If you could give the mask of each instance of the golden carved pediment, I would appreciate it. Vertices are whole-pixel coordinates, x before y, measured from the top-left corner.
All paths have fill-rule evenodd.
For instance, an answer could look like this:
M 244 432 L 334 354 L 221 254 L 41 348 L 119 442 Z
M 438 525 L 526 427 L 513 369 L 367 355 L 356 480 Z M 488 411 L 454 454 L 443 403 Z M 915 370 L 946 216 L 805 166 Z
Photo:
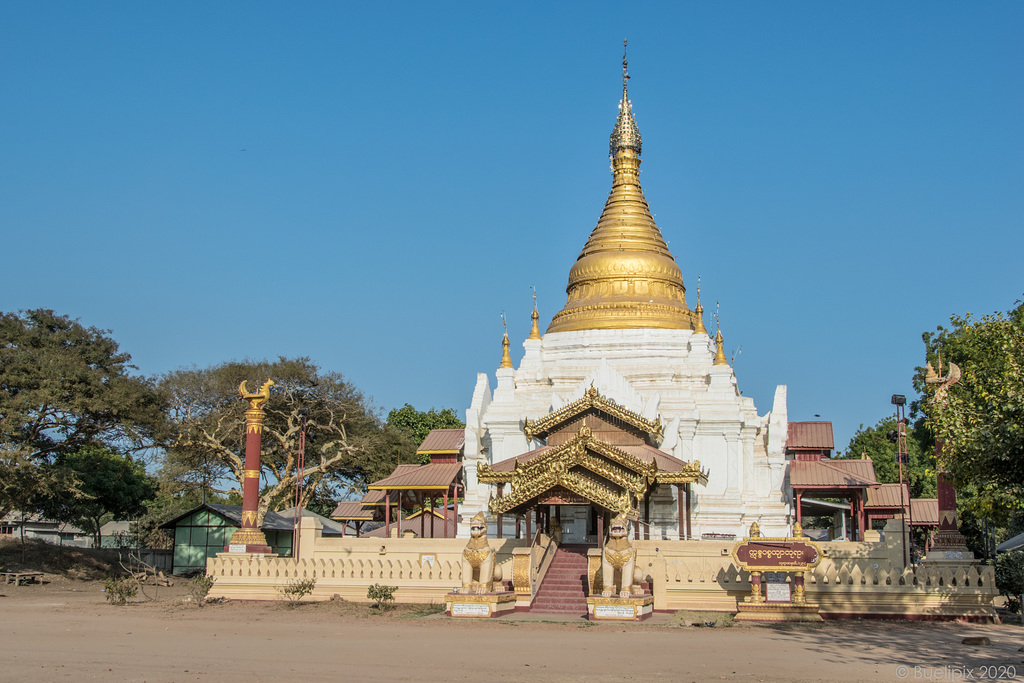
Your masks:
M 610 399 L 601 395 L 595 387 L 589 387 L 583 397 L 537 420 L 525 420 L 523 430 L 528 439 L 534 439 L 550 432 L 556 428 L 591 409 L 595 409 L 651 435 L 657 440 L 662 439 L 664 427 L 660 419 L 650 420 L 633 411 L 619 405 Z

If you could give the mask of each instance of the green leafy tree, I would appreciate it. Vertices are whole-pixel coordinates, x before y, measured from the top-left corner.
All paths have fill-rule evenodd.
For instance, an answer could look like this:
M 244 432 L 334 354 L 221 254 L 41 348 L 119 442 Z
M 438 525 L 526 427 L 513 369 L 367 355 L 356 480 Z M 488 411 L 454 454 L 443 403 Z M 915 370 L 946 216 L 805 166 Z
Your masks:
M 396 429 L 406 436 L 405 443 L 399 447 L 399 459 L 403 462 L 411 462 L 417 448 L 432 429 L 465 428 L 465 423 L 459 419 L 455 411 L 449 408 L 443 408 L 439 410 L 433 407 L 427 412 L 417 410 L 407 402 L 403 407 L 394 409 L 389 412 L 387 419 L 387 425 Z M 426 457 L 423 462 L 429 461 Z
M 40 502 L 43 514 L 55 520 L 74 524 L 93 534 L 95 547 L 100 547 L 102 538 L 100 528 L 106 519 L 128 519 L 144 513 L 146 502 L 155 496 L 157 489 L 156 479 L 147 475 L 143 466 L 129 456 L 120 455 L 99 447 L 88 447 L 71 454 L 62 454 L 54 463 L 43 468 L 70 470 L 77 482 L 82 495 L 75 497 L 50 497 Z
M 245 425 L 244 411 L 248 405 L 239 398 L 238 385 L 246 379 L 251 385 L 274 379 L 262 435 L 262 486 L 259 508 L 260 522 L 267 511 L 291 507 L 297 475 L 297 457 L 302 409 L 308 410 L 305 467 L 301 473 L 305 480 L 303 507 L 329 489 L 336 500 L 349 490 L 364 488 L 366 483 L 380 468 L 381 425 L 363 395 L 338 373 L 324 372 L 308 358 L 280 358 L 276 361 L 229 362 L 204 369 L 182 369 L 163 376 L 159 385 L 169 406 L 170 437 L 167 442 L 167 466 L 187 472 L 217 462 L 228 474 L 227 481 L 213 489 L 218 493 L 240 495 L 244 469 Z
M 103 330 L 85 327 L 77 321 L 44 308 L 0 315 L 0 516 L 14 509 L 32 510 L 38 501 L 60 496 L 81 496 L 69 468 L 43 467 L 84 448 L 99 445 L 123 452 L 151 446 L 163 422 L 162 402 L 151 381 L 133 374 L 129 354 L 120 351 L 117 343 Z
M 866 454 L 873 461 L 876 477 L 880 483 L 899 483 L 900 479 L 899 467 L 896 458 L 896 445 L 890 438 L 890 433 L 896 430 L 896 418 L 891 416 L 882 419 L 872 427 L 861 426 L 852 438 L 846 451 L 838 457 L 843 458 L 859 458 Z M 904 482 L 908 484 L 910 495 L 915 498 L 931 498 L 936 496 L 936 479 L 934 450 L 930 445 L 931 438 L 921 419 L 907 429 L 907 446 L 909 463 L 904 465 Z
M 1024 306 L 1018 301 L 1017 306 L 1006 314 L 997 313 L 976 318 L 969 314 L 951 317 L 951 326 L 923 334 L 928 362 L 944 374 L 950 362 L 957 363 L 962 374 L 960 381 L 949 388 L 944 400 L 932 402 L 929 397 L 935 392 L 925 384 L 925 370 L 919 367 L 915 383 L 918 390 L 930 396 L 918 404 L 926 413 L 930 430 L 944 443 L 941 464 L 953 477 L 959 487 L 973 487 L 976 493 L 973 505 L 993 516 L 1005 516 L 1008 511 L 1024 508 Z

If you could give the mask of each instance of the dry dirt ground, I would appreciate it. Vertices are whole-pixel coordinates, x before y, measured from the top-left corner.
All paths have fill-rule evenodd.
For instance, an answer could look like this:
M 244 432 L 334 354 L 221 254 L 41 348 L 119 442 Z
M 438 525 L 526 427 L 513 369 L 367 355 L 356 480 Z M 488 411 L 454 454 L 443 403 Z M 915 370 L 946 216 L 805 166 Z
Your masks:
M 0 681 L 57 681 L 91 679 L 114 681 L 284 681 L 296 680 L 436 681 L 799 681 L 808 680 L 869 681 L 986 679 L 1024 680 L 1024 629 L 1018 626 L 844 621 L 821 625 L 702 627 L 672 627 L 665 615 L 644 624 L 591 624 L 586 622 L 451 620 L 423 608 L 399 608 L 380 616 L 364 605 L 339 602 L 300 604 L 228 602 L 198 608 L 182 603 L 183 587 L 146 589 L 153 601 L 136 600 L 123 607 L 108 605 L 99 582 L 53 577 L 45 585 L 0 586 Z M 963 637 L 984 635 L 992 639 L 989 647 L 961 645 Z

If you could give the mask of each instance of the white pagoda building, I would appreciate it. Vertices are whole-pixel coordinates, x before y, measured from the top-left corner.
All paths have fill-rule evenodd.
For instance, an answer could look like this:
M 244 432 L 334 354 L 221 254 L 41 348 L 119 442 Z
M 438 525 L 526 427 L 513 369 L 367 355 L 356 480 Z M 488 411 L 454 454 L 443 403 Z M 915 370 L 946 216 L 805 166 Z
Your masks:
M 703 324 L 701 304 L 689 309 L 681 271 L 653 218 L 639 182 L 641 139 L 627 94 L 628 73 L 624 64 L 622 99 L 609 146 L 614 179 L 604 209 L 569 274 L 566 303 L 541 336 L 535 307 L 533 328 L 518 369 L 510 362 L 508 334 L 493 390 L 487 373 L 480 373 L 467 414 L 463 457 L 465 492 L 459 535 L 468 536 L 468 520 L 481 510 L 491 519 L 491 535 L 530 537 L 536 527 L 558 525 L 565 543 L 600 543 L 609 517 L 626 512 L 639 538 L 670 539 L 743 537 L 754 521 L 766 536 L 788 536 L 791 509 L 785 482 L 786 386 L 777 386 L 771 411 L 760 416 L 751 398 L 743 396 L 724 353 L 721 330 L 712 339 Z

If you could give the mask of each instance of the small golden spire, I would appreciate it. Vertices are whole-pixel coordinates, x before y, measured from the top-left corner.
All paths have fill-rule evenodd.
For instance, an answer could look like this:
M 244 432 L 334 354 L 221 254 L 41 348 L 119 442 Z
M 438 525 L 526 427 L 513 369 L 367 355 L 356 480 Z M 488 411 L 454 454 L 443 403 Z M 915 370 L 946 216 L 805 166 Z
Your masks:
M 510 344 L 507 332 L 507 327 L 504 312 L 501 313 L 504 331 L 503 340 L 502 342 L 503 350 L 501 362 L 499 368 L 513 368 L 509 350 L 510 348 Z
M 533 295 L 534 307 L 531 315 L 532 325 L 530 334 L 528 338 L 531 339 L 541 339 L 541 336 L 538 325 L 539 315 L 537 309 L 537 300 L 536 293 L 534 290 Z
M 708 334 L 702 320 L 703 310 L 704 310 L 700 301 L 700 277 L 698 274 L 697 291 L 697 304 L 694 311 L 697 317 L 697 321 L 694 330 L 696 334 Z
M 720 328 L 720 326 L 716 333 L 715 341 L 717 346 L 716 354 L 713 365 L 727 365 L 729 364 L 724 352 L 724 343 Z

